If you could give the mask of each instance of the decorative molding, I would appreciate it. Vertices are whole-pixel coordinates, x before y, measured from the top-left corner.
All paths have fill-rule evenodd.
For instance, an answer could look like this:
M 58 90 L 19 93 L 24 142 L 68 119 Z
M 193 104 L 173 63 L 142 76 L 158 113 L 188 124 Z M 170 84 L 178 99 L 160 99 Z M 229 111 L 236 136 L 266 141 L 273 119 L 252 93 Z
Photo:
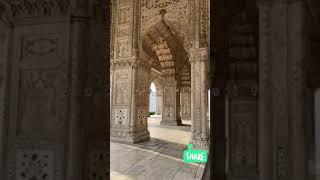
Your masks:
M 58 47 L 58 43 L 59 39 L 57 38 L 50 38 L 52 39 L 46 38 L 39 38 L 35 39 L 24 39 L 23 46 L 23 57 L 34 55 L 42 56 L 48 54 L 50 54 L 56 51 Z
M 10 7 L 12 17 L 17 18 L 35 17 L 52 16 L 61 15 L 65 15 L 68 13 L 70 4 L 70 0 L 9 0 L 7 1 Z
M 206 61 L 204 62 L 208 61 L 208 52 L 207 48 L 200 48 L 198 49 L 191 49 L 189 53 L 190 54 L 189 59 L 190 63 L 200 62 L 202 61 Z
M 126 67 L 137 66 L 137 59 L 135 58 L 119 58 L 115 59 L 111 59 L 111 68 L 114 69 Z
M 35 17 L 48 16 L 65 15 L 68 13 L 70 5 L 70 0 L 9 0 L 7 1 L 10 7 L 12 17 L 16 18 Z
M 150 10 L 154 9 L 165 8 L 170 5 L 172 5 L 181 1 L 183 0 L 142 0 L 141 7 L 144 7 Z

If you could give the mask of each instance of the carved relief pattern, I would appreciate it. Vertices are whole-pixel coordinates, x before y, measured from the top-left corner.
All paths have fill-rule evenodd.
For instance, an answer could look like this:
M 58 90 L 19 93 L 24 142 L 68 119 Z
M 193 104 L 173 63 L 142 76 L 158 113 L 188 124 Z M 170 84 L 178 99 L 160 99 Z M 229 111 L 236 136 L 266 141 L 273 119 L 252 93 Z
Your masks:
M 207 0 L 201 0 L 200 3 L 200 43 L 199 43 L 201 48 L 206 47 L 208 47 L 208 15 L 208 7 Z
M 130 36 L 130 26 L 126 25 L 122 25 L 124 26 L 118 26 L 118 37 L 123 37 Z
M 175 4 L 178 2 L 183 1 L 181 0 L 142 0 L 141 7 L 143 7 L 149 9 L 155 9 L 164 8 L 170 5 Z
M 278 146 L 277 149 L 277 164 L 278 164 L 277 168 L 276 172 L 277 170 L 277 175 L 279 178 L 280 179 L 285 179 L 288 175 L 287 169 L 288 167 L 288 160 L 286 148 L 281 146 Z
M 121 24 L 130 23 L 130 20 L 132 16 L 131 15 L 130 7 L 123 7 L 125 8 L 121 8 L 119 9 L 118 20 L 118 24 Z
M 69 8 L 70 2 L 69 0 L 11 0 L 7 2 L 10 4 L 12 15 L 14 17 L 38 17 L 47 16 L 64 15 L 68 12 Z
M 21 96 L 20 101 L 19 115 L 20 131 L 23 135 L 31 135 L 35 133 L 39 136 L 39 134 L 43 136 L 49 136 L 56 133 L 57 131 L 61 131 L 65 126 L 66 100 L 65 95 L 66 89 L 63 88 L 66 87 L 66 77 L 57 71 L 53 70 L 39 71 L 32 70 L 28 71 L 26 70 L 21 73 L 21 78 L 22 82 L 20 92 Z
M 88 162 L 89 169 L 88 167 L 88 172 L 87 176 L 88 180 L 96 180 L 107 179 L 108 167 L 107 164 L 108 159 L 107 154 L 105 151 L 99 150 L 92 150 L 89 154 L 88 158 L 89 164 Z
M 115 109 L 114 112 L 115 125 L 118 126 L 124 126 L 126 125 L 127 117 L 127 109 Z
M 182 43 L 183 41 L 184 46 L 187 41 L 186 42 L 187 32 L 187 28 L 183 28 L 188 26 L 188 6 L 187 2 L 183 1 L 179 1 L 181 2 L 178 2 L 174 5 L 166 7 L 166 13 L 164 16 L 166 22 L 170 28 L 171 30 Z M 159 10 L 153 10 L 155 9 L 150 10 L 142 7 L 141 22 L 141 30 L 140 34 L 142 35 L 146 34 L 150 27 L 154 25 L 160 21 L 161 17 L 159 14 Z
M 117 16 L 113 15 L 116 17 L 117 17 L 116 34 L 117 37 L 116 38 L 117 45 L 116 46 L 117 57 L 121 57 L 119 58 L 125 57 L 129 57 L 131 54 L 131 47 L 132 49 L 131 41 L 132 37 L 131 36 L 132 32 L 131 27 L 133 23 L 132 10 L 133 9 L 129 6 L 120 6 L 122 7 L 118 7 L 117 14 Z
M 129 98 L 127 97 L 130 97 L 129 90 L 129 88 L 130 84 L 128 83 L 116 83 L 116 87 L 115 94 L 116 94 L 115 99 L 115 104 L 120 105 L 125 105 L 129 103 Z
M 9 152 L 7 155 L 8 179 L 27 180 L 27 179 L 52 180 L 62 180 L 64 172 L 64 157 L 63 159 L 64 151 L 64 146 L 60 144 L 52 144 L 46 140 L 42 138 L 41 142 L 37 141 L 32 141 L 29 139 L 23 139 L 19 138 L 14 142 L 10 142 L 8 146 Z
M 110 33 L 111 31 L 110 38 L 110 58 L 115 58 L 116 54 L 114 51 L 115 51 L 116 46 L 115 46 L 117 30 L 117 15 L 116 11 L 113 10 L 116 9 L 117 9 L 117 4 L 116 0 L 112 0 L 111 3 L 112 14 L 111 15 L 111 20 Z M 111 75 L 110 77 L 112 77 Z
M 195 1 L 193 0 L 189 0 L 188 3 L 189 8 L 188 6 L 190 16 L 188 16 L 188 34 L 187 39 L 188 37 L 187 47 L 189 48 L 194 47 L 195 43 L 195 23 L 196 25 L 195 17 L 190 15 L 194 15 L 195 13 Z
M 191 101 L 191 97 L 190 93 L 182 93 L 182 110 L 181 112 L 182 116 L 188 116 L 190 115 Z
M 184 38 L 188 37 L 187 36 L 187 28 L 183 28 L 188 26 L 188 4 L 186 0 L 177 0 L 174 4 L 170 5 L 171 3 L 165 5 L 166 13 L 164 16 L 167 24 L 168 24 L 170 28 L 184 44 L 186 42 Z M 158 1 L 154 1 L 158 3 L 152 3 L 147 0 L 144 4 L 142 1 L 141 16 L 141 32 L 140 32 L 143 36 L 148 31 L 151 26 L 159 22 L 161 18 L 159 11 L 155 4 L 166 4 L 166 0 Z M 154 4 L 154 8 L 147 8 L 147 6 L 142 5 L 150 3 L 148 4 Z
M 144 106 L 137 108 L 137 124 L 138 122 L 137 126 L 144 129 L 145 128 L 147 127 L 147 114 L 146 110 L 147 108 L 146 106 L 142 107 Z
M 255 137 L 257 136 L 252 136 L 252 133 L 256 132 L 256 102 L 247 100 L 242 101 L 234 99 L 231 103 L 231 110 L 230 114 L 231 114 L 230 120 L 231 142 L 231 168 L 233 175 L 238 176 L 245 176 L 246 174 L 251 172 L 253 174 L 255 173 L 256 161 L 256 154 L 257 156 L 256 148 L 257 144 L 256 143 L 257 139 Z
M 127 38 L 123 38 L 125 39 L 118 39 L 118 47 L 117 45 L 118 52 L 117 50 L 118 57 L 129 57 L 131 53 L 131 49 L 130 40 Z
M 47 38 L 39 38 L 35 39 L 25 39 L 23 43 L 23 57 L 34 55 L 36 55 L 40 56 L 53 53 L 57 50 L 58 44 L 58 38 L 53 38 L 51 39 Z
M 54 153 L 51 151 L 39 151 L 33 150 L 27 151 L 19 150 L 18 152 L 17 150 L 16 173 L 16 179 L 19 180 L 31 179 L 48 180 L 53 180 L 55 179 L 54 174 Z

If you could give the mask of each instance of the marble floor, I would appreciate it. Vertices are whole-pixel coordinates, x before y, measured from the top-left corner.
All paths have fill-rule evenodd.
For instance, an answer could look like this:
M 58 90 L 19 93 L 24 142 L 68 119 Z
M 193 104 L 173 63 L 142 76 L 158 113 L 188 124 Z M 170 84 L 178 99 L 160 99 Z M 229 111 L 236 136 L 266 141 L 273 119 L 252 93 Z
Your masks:
M 148 121 L 150 134 L 151 138 L 150 141 L 136 144 L 122 144 L 111 142 L 110 147 L 110 176 L 111 180 L 194 180 L 200 180 L 204 170 L 204 164 L 192 163 L 183 163 L 182 158 L 183 154 L 183 150 L 185 150 L 190 136 L 190 125 L 186 121 L 184 126 L 168 126 L 160 125 L 159 119 L 155 118 L 149 118 Z

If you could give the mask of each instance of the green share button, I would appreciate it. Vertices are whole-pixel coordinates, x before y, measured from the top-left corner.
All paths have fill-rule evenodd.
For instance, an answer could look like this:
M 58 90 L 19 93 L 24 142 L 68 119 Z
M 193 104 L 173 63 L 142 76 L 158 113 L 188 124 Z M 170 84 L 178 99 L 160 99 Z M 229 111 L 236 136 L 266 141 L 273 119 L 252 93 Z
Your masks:
M 188 144 L 188 150 L 184 150 L 183 155 L 183 161 L 186 162 L 207 162 L 207 151 L 205 150 L 193 150 L 193 144 Z

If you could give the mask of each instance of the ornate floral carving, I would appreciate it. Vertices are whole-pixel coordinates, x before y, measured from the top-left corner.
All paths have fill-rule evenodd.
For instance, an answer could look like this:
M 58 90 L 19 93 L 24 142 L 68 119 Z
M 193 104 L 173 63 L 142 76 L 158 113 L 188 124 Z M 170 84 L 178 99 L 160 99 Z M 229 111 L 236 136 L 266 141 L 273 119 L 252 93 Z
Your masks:
M 25 179 L 55 179 L 54 174 L 54 153 L 51 151 L 38 151 L 34 150 L 26 151 L 18 150 L 16 155 L 17 159 L 16 164 L 16 179 L 22 180 Z
M 208 50 L 206 48 L 202 48 L 200 49 L 191 49 L 190 52 L 190 56 L 189 60 L 191 64 L 192 63 L 203 61 L 208 61 Z
M 19 180 L 30 179 L 44 179 L 53 180 L 51 179 L 59 180 L 63 180 L 63 172 L 65 168 L 65 161 L 63 157 L 64 153 L 64 145 L 60 144 L 54 144 L 45 139 L 40 140 L 33 140 L 29 138 L 17 138 L 15 142 L 9 142 L 9 149 L 7 159 L 8 175 L 9 179 L 15 179 Z
M 118 68 L 129 67 L 136 65 L 136 60 L 133 58 L 122 58 L 120 59 L 111 59 L 111 68 L 116 69 Z
M 118 51 L 117 50 L 118 54 L 117 52 L 118 56 L 119 57 L 127 57 L 131 55 L 131 49 L 130 40 L 127 38 L 123 39 L 118 39 L 118 47 L 117 45 Z
M 126 25 L 122 25 L 124 26 L 118 26 L 118 37 L 123 37 L 130 36 L 130 26 Z
M 87 179 L 90 180 L 94 180 L 107 179 L 107 174 L 108 168 L 107 163 L 108 160 L 106 151 L 100 150 L 93 150 L 89 153 L 88 160 L 89 164 L 88 165 L 88 170 Z
M 146 128 L 147 126 L 147 114 L 146 110 L 147 108 L 146 106 L 144 107 L 139 107 L 137 110 L 137 117 L 138 121 L 136 122 L 138 122 L 137 126 L 141 128 Z
M 207 2 L 209 1 L 200 1 L 200 27 L 199 44 L 201 48 L 208 47 L 208 7 L 206 6 L 208 6 Z
M 114 115 L 115 125 L 118 126 L 124 126 L 126 125 L 127 117 L 127 109 L 114 109 Z
M 116 85 L 115 94 L 116 92 L 115 100 L 115 104 L 120 105 L 124 105 L 129 103 L 129 98 L 127 97 L 130 97 L 129 90 L 129 83 L 117 83 Z
M 182 1 L 180 0 L 143 0 L 141 4 L 141 6 L 146 8 L 149 9 L 153 9 L 164 8 L 168 6 L 176 3 Z
M 125 8 L 120 8 L 118 16 L 118 24 L 123 24 L 130 23 L 130 20 L 132 16 L 131 15 L 130 7 L 123 7 Z

